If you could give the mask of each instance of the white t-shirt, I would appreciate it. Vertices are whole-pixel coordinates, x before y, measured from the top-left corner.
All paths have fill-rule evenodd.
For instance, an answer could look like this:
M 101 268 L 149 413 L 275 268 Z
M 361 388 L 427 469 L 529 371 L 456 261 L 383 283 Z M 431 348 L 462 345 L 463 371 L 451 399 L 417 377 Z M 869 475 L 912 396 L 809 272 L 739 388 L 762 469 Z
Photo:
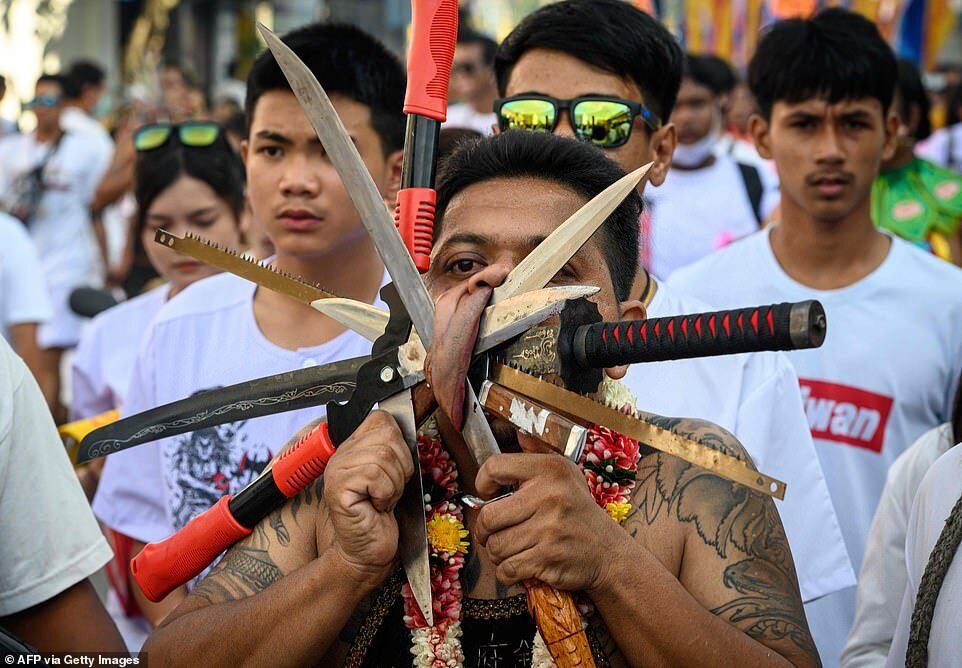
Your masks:
M 870 526 L 891 464 L 920 434 L 950 419 L 952 400 L 962 366 L 962 271 L 897 238 L 892 239 L 890 251 L 880 266 L 867 277 L 850 286 L 835 290 L 816 290 L 795 282 L 783 270 L 772 252 L 769 227 L 710 256 L 672 276 L 671 284 L 722 309 L 817 298 L 825 308 L 829 330 L 821 348 L 787 352 L 799 378 L 806 413 L 853 566 L 860 568 Z M 851 589 L 808 604 L 808 620 L 825 665 L 836 665 L 854 618 L 855 590 Z
M 0 530 L 0 617 L 16 613 L 48 600 L 98 571 L 111 559 L 112 554 L 89 508 L 38 386 L 23 362 L 4 340 L 0 339 L 0 515 L 3 519 Z
M 93 171 L 102 175 L 106 172 L 112 160 L 114 152 L 114 143 L 109 133 L 103 125 L 80 108 L 69 106 L 64 109 L 61 114 L 60 125 L 65 132 L 77 134 L 89 139 L 92 146 L 96 147 L 96 156 L 92 155 L 92 161 L 90 167 Z M 94 186 L 95 191 L 99 183 Z
M 906 585 L 905 543 L 908 520 L 916 493 L 925 475 L 933 463 L 953 445 L 951 425 L 947 423 L 928 431 L 895 461 L 889 471 L 885 487 L 868 537 L 857 590 L 855 620 L 841 659 L 841 665 L 847 668 L 866 668 L 884 666 L 895 631 L 899 608 Z
M 83 335 L 72 359 L 72 399 L 70 411 L 72 421 L 87 418 L 122 406 L 142 339 L 152 320 L 167 300 L 170 289 L 170 285 L 163 285 L 111 308 L 98 315 L 90 322 Z
M 753 353 L 747 354 L 631 365 L 624 381 L 638 399 L 639 409 L 669 416 L 695 417 L 711 421 L 732 432 L 747 449 L 759 470 L 787 483 L 786 499 L 775 502 L 792 550 L 803 600 L 807 601 L 856 584 L 855 577 L 806 422 L 795 374 L 783 353 Z M 681 294 L 672 287 L 660 284 L 648 309 L 649 318 L 709 311 L 713 309 L 698 300 Z
M 220 274 L 194 283 L 161 308 L 144 337 L 122 413 L 130 415 L 204 391 L 278 373 L 369 354 L 372 344 L 350 330 L 324 345 L 290 351 L 271 343 L 259 330 L 252 310 L 255 285 L 231 274 Z M 252 480 L 302 426 L 325 413 L 324 405 L 213 427 L 147 444 L 108 456 L 93 505 L 94 511 L 104 524 L 143 543 L 160 540 L 183 527 L 191 518 L 212 506 L 223 495 L 236 493 Z M 374 305 L 386 308 L 379 300 Z
M 919 156 L 947 168 L 958 170 L 962 169 L 962 122 L 948 127 L 939 129 L 924 141 L 917 145 L 915 153 Z
M 677 269 L 692 263 L 735 240 L 750 234 L 760 227 L 754 215 L 745 181 L 735 161 L 728 156 L 718 156 L 712 165 L 698 170 L 670 169 L 662 186 L 645 188 L 644 197 L 651 214 L 649 238 L 642 239 L 642 245 L 647 244 L 650 261 L 649 270 L 658 278 L 666 278 Z M 759 171 L 763 192 L 760 209 L 763 218 L 773 210 L 778 200 L 777 186 L 767 172 Z
M 446 120 L 441 127 L 446 128 L 467 128 L 475 130 L 485 136 L 492 135 L 492 128 L 497 122 L 497 116 L 492 112 L 484 113 L 476 111 L 472 105 L 467 103 L 458 103 L 448 106 Z
M 39 259 L 35 248 L 22 223 L 18 220 L 0 211 L 0 336 L 7 338 L 10 326 L 25 323 L 43 323 L 51 317 L 52 312 Z
M 962 448 L 954 447 L 935 462 L 924 478 L 914 502 L 909 520 L 905 546 L 905 557 L 907 582 L 894 639 L 886 665 L 891 668 L 904 666 L 911 619 L 917 596 L 919 584 L 932 551 L 953 508 L 962 494 Z M 962 656 L 962 635 L 959 631 L 959 611 L 962 607 L 962 554 L 957 551 L 943 581 L 935 607 L 928 644 L 928 666 L 957 666 Z

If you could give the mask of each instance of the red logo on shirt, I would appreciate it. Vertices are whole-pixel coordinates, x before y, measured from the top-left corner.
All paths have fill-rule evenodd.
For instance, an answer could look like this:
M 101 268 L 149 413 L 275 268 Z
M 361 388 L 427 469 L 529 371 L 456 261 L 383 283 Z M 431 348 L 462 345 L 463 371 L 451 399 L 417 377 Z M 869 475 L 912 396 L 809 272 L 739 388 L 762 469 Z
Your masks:
M 893 398 L 856 388 L 840 384 L 804 379 L 799 379 L 803 403 L 813 438 L 829 440 L 867 449 L 877 453 L 881 452 L 885 430 L 893 402 Z

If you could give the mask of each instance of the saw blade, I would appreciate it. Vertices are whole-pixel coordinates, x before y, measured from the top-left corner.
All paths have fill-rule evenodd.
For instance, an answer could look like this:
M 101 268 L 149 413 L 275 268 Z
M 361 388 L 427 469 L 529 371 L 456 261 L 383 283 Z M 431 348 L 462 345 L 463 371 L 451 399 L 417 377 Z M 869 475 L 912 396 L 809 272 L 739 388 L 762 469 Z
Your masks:
M 318 300 L 336 297 L 334 293 L 288 273 L 274 268 L 203 239 L 188 233 L 183 237 L 178 237 L 160 228 L 155 235 L 155 241 L 165 246 L 208 264 L 309 305 Z
M 657 425 L 636 414 L 629 414 L 530 375 L 504 364 L 494 364 L 492 370 L 493 381 L 556 410 L 560 410 L 575 418 L 604 426 L 658 450 L 674 456 L 729 480 L 746 486 L 760 493 L 780 499 L 784 498 L 786 487 L 785 483 L 752 469 L 745 462 L 694 439 Z

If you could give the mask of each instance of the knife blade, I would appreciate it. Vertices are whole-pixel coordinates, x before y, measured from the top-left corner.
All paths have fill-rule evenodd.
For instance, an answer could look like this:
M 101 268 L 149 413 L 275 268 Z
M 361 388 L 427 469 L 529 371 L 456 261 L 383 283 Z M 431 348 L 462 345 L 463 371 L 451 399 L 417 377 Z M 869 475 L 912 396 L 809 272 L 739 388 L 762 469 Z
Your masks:
M 744 485 L 757 492 L 780 499 L 784 498 L 786 484 L 751 468 L 744 462 L 703 442 L 655 424 L 637 413 L 629 414 L 552 384 L 503 364 L 495 364 L 492 368 L 492 380 L 496 383 L 571 416 L 575 419 L 596 423 L 732 481 Z
M 95 430 L 86 435 L 79 446 L 77 460 L 78 464 L 155 440 L 221 424 L 260 417 L 302 408 L 324 405 L 330 401 L 345 401 L 355 389 L 357 370 L 371 358 L 365 356 L 340 361 L 326 365 L 288 372 L 211 390 L 122 419 Z

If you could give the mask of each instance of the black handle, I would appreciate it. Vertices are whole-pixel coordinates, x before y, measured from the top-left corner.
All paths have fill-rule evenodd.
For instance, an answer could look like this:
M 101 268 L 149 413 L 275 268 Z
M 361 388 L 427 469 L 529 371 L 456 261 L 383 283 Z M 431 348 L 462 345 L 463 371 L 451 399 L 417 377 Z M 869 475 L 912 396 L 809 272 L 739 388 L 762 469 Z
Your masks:
M 628 364 L 771 350 L 788 350 L 819 347 L 825 339 L 826 321 L 824 309 L 818 301 L 809 300 L 796 303 L 786 303 L 748 308 L 616 323 L 598 323 L 577 327 L 573 342 L 573 351 L 578 364 L 587 369 Z

